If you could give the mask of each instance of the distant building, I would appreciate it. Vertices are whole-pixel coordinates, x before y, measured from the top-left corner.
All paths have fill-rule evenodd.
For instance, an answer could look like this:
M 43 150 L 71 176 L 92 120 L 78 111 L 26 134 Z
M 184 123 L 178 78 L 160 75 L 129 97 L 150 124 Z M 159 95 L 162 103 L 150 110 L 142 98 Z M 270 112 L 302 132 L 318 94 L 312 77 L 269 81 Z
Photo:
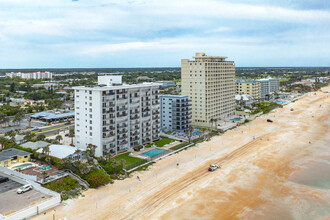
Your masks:
M 313 86 L 313 83 L 310 81 L 301 81 L 299 82 L 295 82 L 291 84 L 294 85 L 301 85 L 311 87 Z
M 260 97 L 263 99 L 267 99 L 269 96 L 270 95 L 279 90 L 280 85 L 279 80 L 278 78 L 268 78 L 266 79 L 259 79 L 256 81 L 260 82 Z
M 50 143 L 44 141 L 40 141 L 32 142 L 28 141 L 30 142 L 27 142 L 23 144 L 19 145 L 24 148 L 29 148 L 33 150 L 34 150 L 45 147 L 46 146 L 50 145 Z
M 235 113 L 235 94 L 236 90 L 235 83 L 235 63 L 232 61 L 226 61 L 227 57 L 217 56 L 208 56 L 204 53 L 196 53 L 194 60 L 184 59 L 181 60 L 181 76 L 182 90 L 181 94 L 188 96 L 192 106 L 192 116 L 193 120 L 191 124 L 204 127 L 212 127 L 212 119 L 222 119 L 233 116 Z
M 29 162 L 30 158 L 31 153 L 14 148 L 9 148 L 11 149 L 7 149 L 0 152 L 0 165 L 4 167 L 7 167 L 13 165 L 11 164 L 19 163 Z
M 260 99 L 261 97 L 260 86 L 260 82 L 259 82 L 255 80 L 247 80 L 237 79 L 236 82 L 236 94 L 248 94 L 255 99 Z
M 42 72 L 38 71 L 40 72 L 32 72 L 28 73 L 16 72 L 6 73 L 6 76 L 12 78 L 18 77 L 24 79 L 51 79 L 52 77 L 52 73 L 50 72 Z
M 252 104 L 256 101 L 254 101 L 253 97 L 248 94 L 236 94 L 235 97 L 236 104 L 240 107 L 252 107 Z
M 118 79 L 111 75 L 106 77 L 99 81 L 100 85 L 90 86 L 82 86 L 74 87 L 75 93 L 75 146 L 85 149 L 89 144 L 93 144 L 97 146 L 96 152 L 96 156 L 101 156 L 109 153 L 116 154 L 123 151 L 132 150 L 134 146 L 144 145 L 159 139 L 160 128 L 159 121 L 159 84 L 153 83 L 131 84 L 133 85 L 122 84 Z
M 30 116 L 30 118 L 43 121 L 46 122 L 56 122 L 68 120 L 74 119 L 75 114 L 74 111 L 70 111 L 58 109 L 59 110 L 52 110 L 40 112 L 34 114 Z
M 169 88 L 177 86 L 175 85 L 177 84 L 173 81 L 156 81 L 156 83 L 160 84 L 160 89 L 165 89 Z
M 171 131 L 175 131 L 184 132 L 188 130 L 191 118 L 191 108 L 189 102 L 188 96 L 174 95 L 160 95 L 160 104 L 161 126 L 161 130 L 165 132 Z

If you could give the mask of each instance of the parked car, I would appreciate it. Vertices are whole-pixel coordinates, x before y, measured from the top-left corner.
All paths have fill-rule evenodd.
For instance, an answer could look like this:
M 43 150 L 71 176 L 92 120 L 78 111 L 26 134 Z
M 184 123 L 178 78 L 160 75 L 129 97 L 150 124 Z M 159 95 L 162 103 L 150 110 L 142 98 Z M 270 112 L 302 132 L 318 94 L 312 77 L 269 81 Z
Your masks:
M 272 123 L 273 121 L 271 119 L 267 119 L 267 123 L 268 122 Z
M 4 177 L 0 176 L 0 183 L 3 183 L 9 181 L 9 178 L 8 177 Z
M 31 190 L 33 189 L 32 185 L 28 184 L 26 185 L 25 185 L 21 187 L 17 190 L 17 194 L 21 194 Z
M 70 125 L 71 123 L 72 122 L 68 121 L 63 124 L 65 125 Z
M 35 128 L 32 128 L 31 132 L 32 130 L 32 132 L 37 131 L 39 131 L 39 128 L 37 127 L 33 127 Z
M 208 169 L 208 171 L 213 171 L 217 169 L 218 167 L 219 169 L 219 166 L 215 164 L 211 165 L 210 165 Z
M 69 133 L 66 133 L 65 136 L 68 137 L 69 135 Z

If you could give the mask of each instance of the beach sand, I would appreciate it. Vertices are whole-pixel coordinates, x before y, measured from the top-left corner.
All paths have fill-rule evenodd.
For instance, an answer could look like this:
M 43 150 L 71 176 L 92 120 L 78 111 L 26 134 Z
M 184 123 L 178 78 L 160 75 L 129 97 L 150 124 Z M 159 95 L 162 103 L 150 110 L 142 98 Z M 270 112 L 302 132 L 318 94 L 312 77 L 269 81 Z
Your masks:
M 56 219 L 124 219 L 282 219 L 330 219 L 330 95 L 322 92 L 310 93 L 294 103 L 289 104 L 242 126 L 227 132 L 223 136 L 214 137 L 211 141 L 202 143 L 194 147 L 159 161 L 147 171 L 134 173 L 132 177 L 97 189 L 91 189 L 83 193 L 85 197 L 66 202 L 60 206 L 34 217 L 33 219 L 53 219 L 53 213 Z M 213 163 L 221 165 L 221 169 L 211 172 L 207 171 L 208 166 Z M 273 124 L 265 122 L 267 118 L 274 120 Z M 322 89 L 330 92 L 330 86 Z M 141 181 L 136 180 L 136 176 L 140 177 Z M 289 111 L 292 106 L 295 111 Z

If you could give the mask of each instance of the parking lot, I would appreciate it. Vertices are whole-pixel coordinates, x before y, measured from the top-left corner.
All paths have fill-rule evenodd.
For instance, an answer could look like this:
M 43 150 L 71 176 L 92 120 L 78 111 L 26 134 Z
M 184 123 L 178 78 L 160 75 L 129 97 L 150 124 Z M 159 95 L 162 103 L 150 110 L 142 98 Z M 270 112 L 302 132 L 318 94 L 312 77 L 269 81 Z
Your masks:
M 17 189 L 24 185 L 22 184 L 17 182 L 11 179 L 9 181 L 2 183 L 0 183 L 0 213 L 3 215 L 7 215 L 14 212 L 22 209 L 45 199 L 51 197 L 34 189 L 31 190 L 22 194 L 17 194 Z

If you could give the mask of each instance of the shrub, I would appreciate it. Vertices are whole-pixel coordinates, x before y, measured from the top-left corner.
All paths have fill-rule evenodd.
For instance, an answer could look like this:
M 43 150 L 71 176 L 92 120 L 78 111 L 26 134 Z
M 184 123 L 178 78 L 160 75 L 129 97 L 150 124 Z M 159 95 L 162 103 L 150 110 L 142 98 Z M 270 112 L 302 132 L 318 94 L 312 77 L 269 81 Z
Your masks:
M 91 188 L 96 188 L 107 184 L 111 182 L 111 180 L 109 176 L 102 170 L 91 170 L 89 173 L 84 175 L 80 174 L 79 176 L 80 176 L 89 183 Z

